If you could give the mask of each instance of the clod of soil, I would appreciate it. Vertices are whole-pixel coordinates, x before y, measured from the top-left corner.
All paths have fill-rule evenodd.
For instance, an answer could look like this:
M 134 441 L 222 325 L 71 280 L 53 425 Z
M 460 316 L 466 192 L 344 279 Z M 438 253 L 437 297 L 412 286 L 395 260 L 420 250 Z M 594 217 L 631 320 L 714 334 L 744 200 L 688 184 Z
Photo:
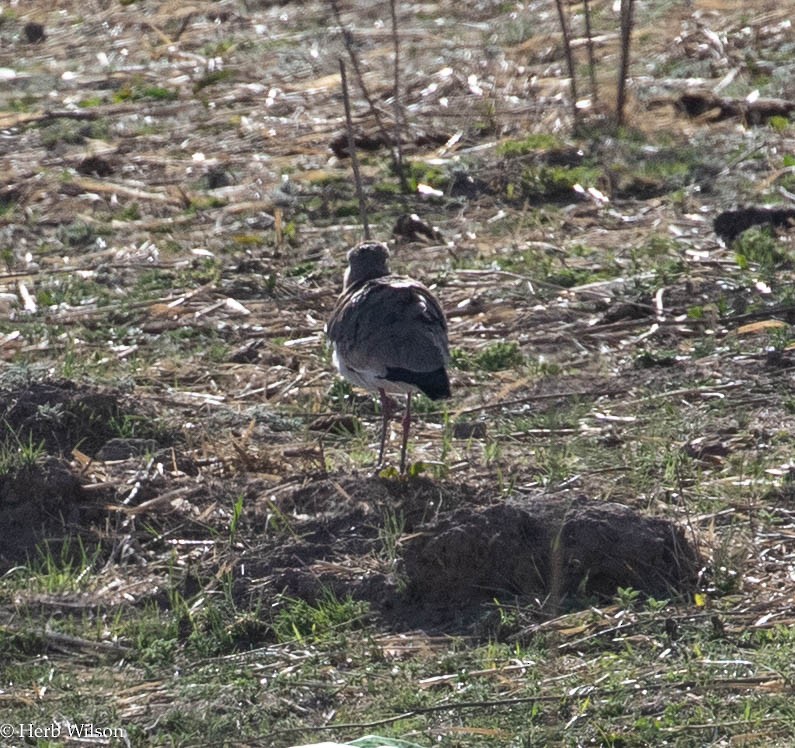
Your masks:
M 619 587 L 632 588 L 659 598 L 693 587 L 699 560 L 680 528 L 663 519 L 644 516 L 621 504 L 592 502 L 584 498 L 542 497 L 523 502 L 513 501 L 483 508 L 465 507 L 415 533 L 403 546 L 402 560 L 411 596 L 425 604 L 459 606 L 495 599 L 544 599 L 550 595 L 552 605 L 570 604 L 578 598 L 612 599 Z
M 150 437 L 118 437 L 119 430 L 132 423 L 143 431 L 153 430 L 151 419 L 126 408 L 123 395 L 116 391 L 85 387 L 69 381 L 42 381 L 0 389 L 0 570 L 37 557 L 37 547 L 47 543 L 55 552 L 64 543 L 70 543 L 74 537 L 91 533 L 91 525 L 103 511 L 95 501 L 88 501 L 76 468 L 70 466 L 69 459 L 75 449 L 92 458 L 107 461 L 120 461 L 156 452 L 158 441 Z
M 714 232 L 730 245 L 738 236 L 748 229 L 754 226 L 768 226 L 786 229 L 795 227 L 795 209 L 776 209 L 760 208 L 752 206 L 740 209 L 724 211 L 717 216 L 714 221 Z
M 110 160 L 99 156 L 90 156 L 83 159 L 77 166 L 78 173 L 89 176 L 107 177 L 115 173 L 116 168 Z
M 117 392 L 82 387 L 70 381 L 36 382 L 0 391 L 0 422 L 22 442 L 41 446 L 48 453 L 58 455 L 69 455 L 75 447 L 92 457 L 108 440 L 118 437 L 118 429 L 129 414 L 121 403 L 122 396 Z
M 65 530 L 78 524 L 81 493 L 80 482 L 63 461 L 53 457 L 47 457 L 34 465 L 0 475 L 0 571 L 30 559 L 35 559 L 36 546 L 41 543 L 62 538 Z
M 393 229 L 393 235 L 405 241 L 418 241 L 424 238 L 433 241 L 441 240 L 442 236 L 440 232 L 425 221 L 420 218 L 417 214 L 403 214 L 399 216 Z
M 42 42 L 46 39 L 45 27 L 39 23 L 33 21 L 26 23 L 23 30 L 26 41 L 31 44 L 36 44 Z
M 325 589 L 339 596 L 366 600 L 397 628 L 433 625 L 472 624 L 484 615 L 484 607 L 494 600 L 517 602 L 544 601 L 553 610 L 613 599 L 620 587 L 633 588 L 649 596 L 668 597 L 694 588 L 700 559 L 680 528 L 666 519 L 644 516 L 626 506 L 563 495 L 543 495 L 530 499 L 501 500 L 465 485 L 421 479 L 398 481 L 352 477 L 317 481 L 286 496 L 279 509 L 291 516 L 291 539 L 282 539 L 270 550 L 258 549 L 259 561 L 246 564 L 253 576 L 269 577 L 274 587 L 291 596 L 312 599 Z M 389 517 L 399 519 L 392 564 L 383 563 Z M 380 558 L 382 563 L 351 564 L 351 559 Z
M 382 147 L 390 145 L 389 140 L 382 134 L 378 132 L 366 133 L 354 132 L 354 143 L 357 150 L 368 151 L 375 151 Z M 349 142 L 347 132 L 341 132 L 336 135 L 329 144 L 329 146 L 337 158 L 347 158 L 349 155 Z

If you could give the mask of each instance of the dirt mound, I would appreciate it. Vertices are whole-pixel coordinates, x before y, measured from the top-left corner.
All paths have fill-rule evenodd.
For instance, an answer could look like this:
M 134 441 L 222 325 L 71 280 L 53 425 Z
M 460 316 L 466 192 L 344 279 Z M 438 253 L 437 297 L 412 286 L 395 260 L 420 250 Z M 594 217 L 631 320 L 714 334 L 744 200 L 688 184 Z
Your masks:
M 156 445 L 156 439 L 124 438 L 118 436 L 135 421 L 144 433 L 153 434 L 147 418 L 133 411 L 124 404 L 124 396 L 118 392 L 85 387 L 69 381 L 44 381 L 19 385 L 0 390 L 0 551 L 0 570 L 36 557 L 37 547 L 46 542 L 56 551 L 73 536 L 90 534 L 90 519 L 96 519 L 97 505 L 86 498 L 76 466 L 68 461 L 74 448 L 96 459 L 124 459 L 146 448 L 152 451 Z
M 319 480 L 294 492 L 279 505 L 290 516 L 291 539 L 283 539 L 263 554 L 258 550 L 257 574 L 270 578 L 275 588 L 292 596 L 312 599 L 330 589 L 335 595 L 366 599 L 395 627 L 438 625 L 448 627 L 454 621 L 469 624 L 482 617 L 484 604 L 494 601 L 542 603 L 552 611 L 612 599 L 619 587 L 633 588 L 649 596 L 667 597 L 693 588 L 700 560 L 680 528 L 664 518 L 644 516 L 620 504 L 595 502 L 583 497 L 540 495 L 531 499 L 501 499 L 453 482 L 435 482 L 427 479 L 402 481 L 351 477 L 337 480 Z
M 80 518 L 79 505 L 81 494 L 80 482 L 64 462 L 54 457 L 47 457 L 34 464 L 0 474 L 0 571 L 35 556 L 36 545 L 52 541 L 55 545 L 66 534 L 77 530 Z
M 76 447 L 88 454 L 92 454 L 118 433 L 123 411 L 119 403 L 120 394 L 82 387 L 73 382 L 63 381 L 59 382 L 35 382 L 0 392 L 0 422 L 14 433 L 17 439 L 24 444 L 42 445 L 50 454 L 68 454 Z
M 424 528 L 407 542 L 403 550 L 403 562 L 411 593 L 424 603 L 458 605 L 497 598 L 551 598 L 554 606 L 581 597 L 612 598 L 619 587 L 631 587 L 649 595 L 662 597 L 692 586 L 697 569 L 697 558 L 680 529 L 662 518 L 646 517 L 622 505 L 544 495 L 526 502 L 498 504 L 485 508 L 464 508 Z
M 699 557 L 686 541 L 682 530 L 665 519 L 646 517 L 622 505 L 574 498 L 568 492 L 524 498 L 496 496 L 487 486 L 417 476 L 406 481 L 356 475 L 325 475 L 299 484 L 283 484 L 274 499 L 272 484 L 241 473 L 232 481 L 248 502 L 244 521 L 263 543 L 250 547 L 239 560 L 239 590 L 248 595 L 254 588 L 312 600 L 329 591 L 338 596 L 366 600 L 392 627 L 469 626 L 483 616 L 484 608 L 493 601 L 530 603 L 550 611 L 612 598 L 620 586 L 662 598 L 693 586 Z M 89 538 L 92 525 L 99 526 L 113 495 L 86 491 L 87 475 L 78 473 L 85 458 L 67 461 L 75 446 L 98 462 L 113 486 L 113 470 L 125 471 L 156 451 L 159 445 L 152 427 L 139 436 L 118 436 L 123 424 L 139 417 L 125 403 L 119 392 L 90 389 L 69 382 L 43 382 L 0 392 L 0 415 L 7 425 L 0 473 L 0 565 L 8 566 L 36 556 L 36 546 L 45 541 L 56 547 L 77 534 Z M 195 516 L 204 516 L 217 533 L 229 523 L 223 509 L 229 487 L 207 476 L 196 486 L 182 471 L 158 474 L 155 484 L 139 487 L 131 509 L 165 491 L 178 498 L 157 520 L 163 529 Z M 115 483 L 124 492 L 128 475 L 117 471 Z M 211 528 L 195 525 L 191 532 L 202 538 Z

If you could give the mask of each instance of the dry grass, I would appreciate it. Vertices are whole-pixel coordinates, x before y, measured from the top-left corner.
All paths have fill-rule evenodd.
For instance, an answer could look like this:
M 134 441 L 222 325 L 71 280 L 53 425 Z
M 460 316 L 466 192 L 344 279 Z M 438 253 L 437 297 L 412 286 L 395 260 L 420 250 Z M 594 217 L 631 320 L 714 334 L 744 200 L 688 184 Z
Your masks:
M 0 530 L 5 573 L 0 580 L 0 703 L 8 724 L 123 727 L 131 745 L 288 745 L 380 732 L 428 745 L 791 745 L 793 674 L 793 318 L 792 233 L 749 232 L 730 248 L 716 239 L 711 220 L 726 207 L 791 201 L 795 136 L 787 118 L 685 116 L 679 95 L 695 86 L 741 104 L 755 90 L 762 99 L 793 100 L 790 14 L 776 4 L 750 12 L 739 2 L 637 7 L 627 130 L 610 129 L 600 106 L 587 111 L 573 136 L 555 7 L 433 4 L 416 11 L 398 5 L 409 181 L 430 184 L 444 196 L 399 195 L 387 148 L 360 153 L 374 236 L 388 239 L 399 214 L 415 212 L 441 232 L 442 240 L 395 244 L 394 265 L 434 286 L 449 316 L 455 397 L 442 411 L 426 403 L 409 456 L 428 478 L 380 489 L 363 477 L 373 460 L 378 418 L 370 401 L 338 382 L 322 330 L 341 283 L 345 250 L 361 237 L 348 161 L 329 150 L 343 123 L 337 59 L 346 52 L 329 5 L 197 3 L 190 10 L 144 2 L 29 4 L 0 14 L 0 66 L 8 80 L 0 94 L 0 269 L 0 347 L 4 438 L 0 442 L 0 504 L 6 523 L 21 521 L 20 487 L 57 485 L 40 518 L 51 543 L 26 564 L 9 556 L 24 534 Z M 473 620 L 388 619 L 373 579 L 401 585 L 401 554 L 415 531 L 452 509 L 542 497 L 619 502 L 682 526 L 705 560 L 697 591 L 656 601 L 619 588 L 613 600 L 582 596 L 553 614 L 547 600 L 495 595 Z M 353 33 L 368 88 L 390 122 L 393 78 L 389 3 L 341 6 L 341 19 Z M 608 108 L 618 51 L 617 17 L 605 2 L 592 4 L 599 89 Z M 573 5 L 573 48 L 586 81 L 582 19 Z M 353 117 L 363 136 L 377 131 L 360 98 Z M 43 23 L 46 40 L 28 44 L 23 27 L 29 20 Z

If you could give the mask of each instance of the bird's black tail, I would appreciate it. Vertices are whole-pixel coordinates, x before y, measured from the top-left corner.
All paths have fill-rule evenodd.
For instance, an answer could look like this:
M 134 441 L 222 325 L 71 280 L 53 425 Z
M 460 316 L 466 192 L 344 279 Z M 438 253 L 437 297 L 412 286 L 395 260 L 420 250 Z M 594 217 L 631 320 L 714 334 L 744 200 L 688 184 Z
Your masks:
M 428 397 L 433 400 L 443 399 L 451 396 L 450 383 L 447 370 L 443 367 L 430 372 L 418 372 L 398 367 L 388 367 L 386 373 L 385 379 L 396 382 L 402 382 L 416 386 Z

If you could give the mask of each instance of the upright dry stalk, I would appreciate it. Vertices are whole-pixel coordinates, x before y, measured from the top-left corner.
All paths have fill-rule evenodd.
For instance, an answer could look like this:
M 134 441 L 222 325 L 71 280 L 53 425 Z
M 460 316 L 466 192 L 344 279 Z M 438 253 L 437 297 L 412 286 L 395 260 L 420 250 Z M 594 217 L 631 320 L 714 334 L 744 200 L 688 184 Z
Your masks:
M 633 19 L 634 0 L 621 0 L 620 11 L 620 22 L 621 26 L 620 33 L 621 41 L 620 60 L 617 87 L 616 118 L 616 122 L 619 126 L 624 124 L 626 97 L 626 86 L 629 67 L 630 47 Z
M 594 53 L 593 35 L 592 32 L 590 2 L 589 0 L 583 0 L 584 5 L 585 28 L 586 32 L 589 78 L 594 105 L 598 102 L 598 93 L 595 69 L 596 69 Z
M 358 56 L 354 47 L 352 33 L 343 24 L 341 13 L 337 0 L 329 0 L 335 19 L 341 30 L 344 45 L 352 64 L 358 86 L 364 99 L 365 99 L 376 122 L 377 127 L 385 144 L 390 143 L 390 136 L 381 114 L 367 88 L 365 84 Z M 398 165 L 394 150 L 392 149 L 393 163 L 397 171 Z
M 563 6 L 563 0 L 555 0 L 556 6 L 558 13 L 564 49 L 564 54 L 566 59 L 570 80 L 570 86 L 572 102 L 572 112 L 575 122 L 577 118 L 577 93 L 576 76 L 573 55 L 571 47 L 569 30 L 565 10 Z
M 396 4 L 396 0 L 390 0 L 390 7 L 394 53 L 394 76 L 393 91 L 394 113 L 394 151 L 393 156 L 399 179 L 401 190 L 405 195 L 409 192 L 409 187 L 403 166 L 403 160 L 401 126 L 403 119 L 400 101 L 400 54 Z
M 364 238 L 368 241 L 371 237 L 364 195 L 354 137 L 345 63 L 340 57 L 339 62 L 342 92 L 346 121 L 346 128 L 348 140 L 348 145 L 359 205 L 360 216 L 364 233 Z

